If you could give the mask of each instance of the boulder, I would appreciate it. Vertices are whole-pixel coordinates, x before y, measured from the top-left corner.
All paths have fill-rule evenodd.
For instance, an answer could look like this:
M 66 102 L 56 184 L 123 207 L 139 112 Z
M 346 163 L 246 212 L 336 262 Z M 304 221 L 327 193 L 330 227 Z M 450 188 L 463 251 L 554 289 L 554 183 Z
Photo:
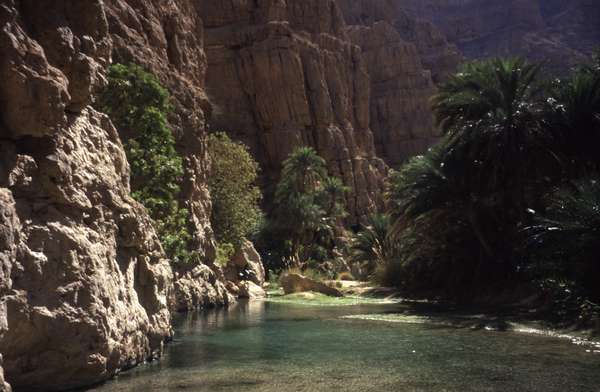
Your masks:
M 245 241 L 232 257 L 226 268 L 226 275 L 228 279 L 234 282 L 246 281 L 250 281 L 260 287 L 264 286 L 265 280 L 265 270 L 260 256 L 250 241 Z
M 244 281 L 239 284 L 239 298 L 256 299 L 266 298 L 266 293 L 264 289 L 260 286 L 251 281 Z
M 194 309 L 205 308 L 215 306 L 227 306 L 235 302 L 234 298 L 231 291 L 227 289 L 227 285 L 223 282 L 222 273 L 217 267 L 212 268 L 203 264 L 195 265 L 194 264 L 180 266 L 176 268 L 174 286 L 174 303 L 171 304 L 171 309 L 181 312 Z
M 280 282 L 285 294 L 289 294 L 303 292 L 316 292 L 335 297 L 341 297 L 343 296 L 342 292 L 337 289 L 317 281 L 308 278 L 302 275 L 295 273 L 287 273 L 282 277 Z

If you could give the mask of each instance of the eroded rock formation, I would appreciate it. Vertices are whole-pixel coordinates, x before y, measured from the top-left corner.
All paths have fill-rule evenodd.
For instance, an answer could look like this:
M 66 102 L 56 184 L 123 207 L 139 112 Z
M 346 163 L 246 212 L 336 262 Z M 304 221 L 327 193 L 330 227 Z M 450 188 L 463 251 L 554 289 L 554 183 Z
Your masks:
M 373 211 L 379 203 L 385 164 L 376 156 L 370 124 L 370 83 L 367 68 L 359 49 L 349 41 L 343 16 L 334 0 L 273 1 L 200 0 L 199 4 L 205 25 L 205 46 L 208 59 L 207 92 L 215 107 L 211 121 L 212 129 L 226 131 L 249 145 L 261 164 L 266 184 L 275 184 L 282 162 L 293 149 L 300 145 L 312 145 L 327 161 L 331 174 L 338 176 L 353 190 L 348 201 L 349 210 L 354 217 Z
M 160 354 L 164 340 L 171 336 L 170 311 L 231 303 L 222 270 L 213 264 L 215 249 L 209 219 L 211 206 L 206 181 L 208 162 L 205 141 L 207 123 L 248 143 L 262 165 L 266 190 L 275 183 L 282 160 L 298 145 L 312 145 L 327 160 L 330 171 L 354 189 L 347 202 L 354 219 L 369 213 L 379 204 L 387 162 L 393 166 L 426 149 L 436 136 L 427 102 L 435 87 L 461 60 L 460 50 L 468 57 L 515 53 L 560 60 L 569 64 L 584 57 L 600 41 L 599 6 L 594 0 L 515 0 L 500 2 L 493 0 L 193 0 L 54 0 L 50 6 L 37 0 L 0 0 L 0 281 L 0 367 L 0 392 L 9 389 L 4 377 L 19 389 L 45 391 L 89 384 L 109 377 L 119 370 Z M 172 268 L 166 260 L 146 211 L 130 197 L 128 167 L 119 132 L 105 115 L 92 109 L 94 97 L 105 82 L 105 70 L 112 61 L 137 63 L 154 73 L 172 94 L 174 110 L 169 120 L 186 167 L 181 201 L 191 210 L 194 246 L 205 262 Z M 243 256 L 257 277 L 230 289 L 238 295 L 256 296 L 264 278 L 251 253 Z
M 368 67 L 371 84 L 371 126 L 373 130 L 378 154 L 391 166 L 398 167 L 410 157 L 423 152 L 437 140 L 438 132 L 433 123 L 433 117 L 429 101 L 435 90 L 435 84 L 441 82 L 447 75 L 455 70 L 461 59 L 456 48 L 448 43 L 443 34 L 430 23 L 409 15 L 392 0 L 338 0 L 346 20 L 350 25 L 347 29 L 351 40 L 361 48 Z
M 169 304 L 175 304 L 184 292 L 193 297 L 184 308 L 225 303 L 230 299 L 216 269 L 201 265 L 208 273 L 201 275 L 171 269 L 145 210 L 130 197 L 129 169 L 119 134 L 107 117 L 91 108 L 95 93 L 104 85 L 106 69 L 114 53 L 118 60 L 134 60 L 156 72 L 175 96 L 175 114 L 170 118 L 187 165 L 187 181 L 182 198 L 193 212 L 193 227 L 198 251 L 204 251 L 204 260 L 210 260 L 214 251 L 208 218 L 210 203 L 205 184 L 206 156 L 202 139 L 204 135 L 203 110 L 208 107 L 201 88 L 204 65 L 201 41 L 187 42 L 188 32 L 174 18 L 194 14 L 190 1 L 170 2 L 162 8 L 140 1 L 60 0 L 47 7 L 34 0 L 0 0 L 0 112 L 1 120 L 0 137 L 0 267 L 0 346 L 6 378 L 16 389 L 49 391 L 80 386 L 106 379 L 119 370 L 161 354 L 164 340 L 171 336 Z M 174 286 L 174 275 L 180 282 Z
M 31 390 L 49 390 L 84 385 L 107 378 L 120 369 L 159 354 L 165 339 L 171 335 L 170 316 L 167 304 L 172 279 L 169 264 L 165 259 L 146 213 L 129 195 L 129 168 L 117 133 L 107 117 L 89 108 L 92 92 L 103 84 L 103 70 L 110 58 L 110 40 L 101 2 L 60 1 L 50 10 L 34 1 L 1 1 L 0 20 L 3 27 L 0 37 L 0 95 L 2 122 L 0 186 L 2 190 L 2 221 L 3 263 L 3 292 L 2 307 L 6 309 L 6 328 L 0 336 L 6 378 L 15 388 Z
M 105 0 L 110 37 L 113 43 L 113 58 L 115 62 L 139 64 L 154 74 L 167 87 L 173 98 L 174 111 L 168 120 L 176 138 L 178 152 L 184 157 L 185 171 L 181 201 L 190 210 L 192 218 L 190 229 L 194 238 L 194 247 L 205 264 L 175 266 L 176 283 L 173 303 L 176 309 L 183 310 L 198 307 L 229 304 L 233 299 L 224 286 L 222 272 L 213 263 L 215 255 L 214 237 L 210 225 L 210 197 L 207 185 L 208 161 L 206 146 L 206 113 L 212 109 L 204 91 L 204 82 L 207 66 L 203 40 L 203 22 L 199 15 L 196 1 L 186 0 L 156 2 L 133 0 Z
M 280 282 L 285 294 L 289 294 L 307 292 L 313 292 L 335 297 L 342 297 L 343 293 L 335 287 L 332 287 L 318 281 L 306 277 L 297 273 L 287 273 L 281 277 Z
M 266 273 L 260 256 L 253 244 L 249 241 L 245 241 L 235 252 L 227 264 L 224 269 L 226 281 L 231 292 L 235 293 L 240 298 L 261 298 L 266 296 L 266 291 L 262 288 L 265 284 Z
M 14 207 L 14 201 L 11 193 L 8 189 L 0 188 L 0 340 L 3 339 L 8 329 L 6 301 L 7 297 L 12 287 L 12 282 L 11 275 L 12 265 L 16 257 L 17 249 L 20 233 L 20 225 Z M 5 382 L 3 367 L 3 359 L 0 351 L 0 392 L 10 392 L 11 388 L 9 384 Z
M 448 42 L 447 38 L 443 32 L 429 20 L 420 17 L 420 13 L 410 12 L 412 8 L 406 6 L 404 0 L 337 0 L 343 10 L 346 21 L 350 25 L 356 25 L 371 26 L 376 23 L 386 22 L 393 27 L 404 41 L 415 46 L 418 53 L 418 57 L 424 69 L 430 71 L 433 81 L 437 84 L 441 82 L 451 73 L 455 71 L 457 66 L 463 58 L 457 47 Z
M 201 0 L 199 8 L 205 24 L 206 51 L 208 59 L 207 92 L 215 108 L 210 123 L 213 129 L 224 130 L 248 144 L 261 163 L 267 184 L 275 184 L 282 162 L 295 147 L 302 144 L 313 146 L 327 161 L 332 173 L 341 177 L 354 190 L 349 202 L 349 211 L 356 217 L 366 214 L 378 204 L 382 177 L 386 169 L 378 158 L 382 158 L 390 165 L 397 166 L 411 156 L 424 151 L 434 142 L 437 135 L 428 101 L 435 90 L 435 84 L 455 69 L 461 58 L 457 51 L 431 23 L 410 16 L 388 0 L 359 0 L 261 1 Z

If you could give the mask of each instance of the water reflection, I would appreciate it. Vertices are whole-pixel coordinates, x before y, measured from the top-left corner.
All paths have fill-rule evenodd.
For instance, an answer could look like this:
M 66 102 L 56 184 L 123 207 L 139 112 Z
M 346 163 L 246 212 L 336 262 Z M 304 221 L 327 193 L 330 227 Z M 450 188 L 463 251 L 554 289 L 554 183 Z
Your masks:
M 242 327 L 240 326 L 249 327 L 257 325 L 264 321 L 266 303 L 263 301 L 240 301 L 227 309 L 223 308 L 213 309 L 209 311 L 192 312 L 184 315 L 178 315 L 174 322 L 178 335 L 187 335 L 197 333 L 200 331 L 213 331 L 223 328 Z
M 139 367 L 96 389 L 104 392 L 127 391 L 222 391 L 241 392 L 328 391 L 336 390 L 351 391 L 517 391 L 574 392 L 597 391 L 600 384 L 600 358 L 564 341 L 506 333 L 456 329 L 420 323 L 400 324 L 366 320 L 348 316 L 369 314 L 382 316 L 403 310 L 397 305 L 367 305 L 344 307 L 315 307 L 259 302 L 239 303 L 231 308 L 194 313 L 179 317 L 176 321 L 176 339 L 168 348 L 163 360 L 147 366 Z

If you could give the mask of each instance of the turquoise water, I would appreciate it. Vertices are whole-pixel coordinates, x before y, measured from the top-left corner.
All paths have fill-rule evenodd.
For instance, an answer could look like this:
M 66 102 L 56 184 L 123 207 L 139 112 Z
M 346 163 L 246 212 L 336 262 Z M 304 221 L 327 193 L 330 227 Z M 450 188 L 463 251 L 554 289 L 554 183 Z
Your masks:
M 265 302 L 254 302 L 235 306 L 228 310 L 216 310 L 194 313 L 176 320 L 176 339 L 167 348 L 165 357 L 160 361 L 138 367 L 93 390 L 106 392 L 125 391 L 216 391 L 247 392 L 344 391 L 515 391 L 572 392 L 600 391 L 600 355 L 566 340 L 506 332 L 459 329 L 421 322 L 419 318 L 408 318 L 406 323 L 365 320 L 356 315 L 390 315 L 402 310 L 398 304 L 319 307 Z

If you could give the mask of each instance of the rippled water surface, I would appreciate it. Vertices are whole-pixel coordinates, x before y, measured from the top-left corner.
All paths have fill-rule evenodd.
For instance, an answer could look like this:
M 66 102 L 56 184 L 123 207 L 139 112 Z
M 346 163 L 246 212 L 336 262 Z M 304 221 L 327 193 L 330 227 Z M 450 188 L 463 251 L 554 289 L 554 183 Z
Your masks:
M 361 315 L 388 315 L 401 311 L 400 305 L 316 306 L 256 302 L 240 305 L 228 310 L 216 310 L 192 314 L 176 320 L 176 340 L 168 346 L 165 357 L 160 361 L 138 367 L 93 390 L 98 391 L 236 391 L 292 392 L 301 391 L 478 391 L 515 391 L 572 392 L 600 391 L 600 356 L 568 341 L 513 333 L 450 328 L 424 322 L 418 318 L 408 317 L 405 323 L 380 321 L 373 317 L 366 320 Z

